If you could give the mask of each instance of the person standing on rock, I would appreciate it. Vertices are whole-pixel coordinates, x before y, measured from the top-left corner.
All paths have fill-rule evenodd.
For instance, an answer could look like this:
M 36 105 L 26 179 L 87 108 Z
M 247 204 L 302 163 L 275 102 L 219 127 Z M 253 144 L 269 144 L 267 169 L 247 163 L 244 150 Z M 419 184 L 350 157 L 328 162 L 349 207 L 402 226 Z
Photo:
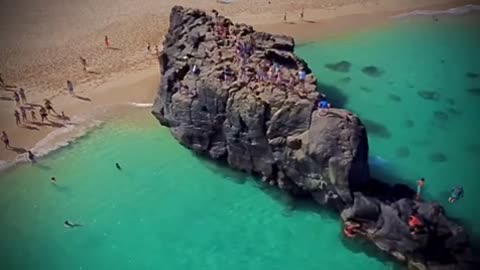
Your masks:
M 27 104 L 27 100 L 24 89 L 22 88 L 20 88 L 19 93 L 21 100 L 24 105 Z
M 424 177 L 423 179 L 422 177 L 421 179 L 417 181 L 417 187 L 416 200 L 419 201 L 421 200 L 421 197 L 425 181 Z
M 33 163 L 36 163 L 36 158 L 34 154 L 29 150 L 27 153 L 27 156 L 29 160 Z
M 20 113 L 19 114 L 18 110 L 15 110 L 14 115 L 16 121 L 16 125 L 18 126 L 21 126 Z
M 5 149 L 9 149 L 11 148 L 9 144 L 9 140 L 8 136 L 5 131 L 2 131 L 2 134 L 1 139 L 4 144 L 5 148 Z

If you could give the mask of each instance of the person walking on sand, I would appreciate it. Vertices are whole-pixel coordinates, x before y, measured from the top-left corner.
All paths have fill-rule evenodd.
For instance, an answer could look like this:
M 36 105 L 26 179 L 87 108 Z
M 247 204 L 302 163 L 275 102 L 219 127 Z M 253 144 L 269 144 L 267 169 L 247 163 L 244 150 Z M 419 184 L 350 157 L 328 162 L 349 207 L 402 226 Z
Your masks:
M 16 105 L 16 106 L 20 106 L 20 97 L 18 93 L 16 92 L 14 92 L 14 98 Z
M 51 110 L 52 112 L 53 110 L 53 113 L 57 114 L 52 105 L 52 102 L 50 100 L 46 99 L 45 100 L 44 104 L 46 109 L 49 114 Z
M 15 110 L 14 115 L 16 121 L 16 125 L 18 126 L 21 126 L 20 113 L 19 114 L 18 110 Z
M 421 179 L 417 181 L 417 187 L 416 200 L 419 201 L 421 200 L 421 196 L 423 189 L 425 181 L 424 177 L 423 179 L 422 177 Z
M 36 122 L 37 120 L 36 116 L 36 112 L 34 108 L 31 110 L 31 114 L 32 122 Z
M 71 96 L 74 96 L 74 90 L 73 83 L 69 80 L 67 80 L 67 87 L 68 91 Z
M 26 108 L 22 106 L 20 108 L 22 119 L 22 120 L 24 123 L 28 122 L 26 110 Z
M 80 59 L 83 67 L 83 71 L 86 72 L 87 72 L 87 60 L 81 56 L 80 55 Z
M 304 8 L 302 8 L 300 13 L 300 17 L 301 21 L 304 21 Z
M 19 93 L 21 100 L 24 105 L 27 104 L 27 100 L 24 89 L 22 88 L 20 88 Z
M 10 149 L 9 140 L 8 136 L 5 131 L 2 131 L 2 134 L 1 139 L 4 144 L 5 148 L 6 149 Z
M 106 48 L 110 48 L 110 41 L 107 35 L 106 34 L 104 39 L 106 47 Z
M 43 107 L 41 107 L 39 113 L 40 113 L 42 124 L 44 121 L 45 120 L 49 121 L 48 120 L 48 114 L 47 110 Z
M 283 22 L 286 23 L 287 23 L 287 12 L 284 13 Z
M 148 41 L 147 44 L 146 48 L 147 52 L 147 53 L 151 54 L 151 45 Z
M 155 45 L 155 53 L 158 57 L 159 53 L 159 50 L 158 45 Z
M 7 87 L 3 79 L 2 74 L 1 72 L 0 74 L 0 86 L 5 89 L 7 88 Z

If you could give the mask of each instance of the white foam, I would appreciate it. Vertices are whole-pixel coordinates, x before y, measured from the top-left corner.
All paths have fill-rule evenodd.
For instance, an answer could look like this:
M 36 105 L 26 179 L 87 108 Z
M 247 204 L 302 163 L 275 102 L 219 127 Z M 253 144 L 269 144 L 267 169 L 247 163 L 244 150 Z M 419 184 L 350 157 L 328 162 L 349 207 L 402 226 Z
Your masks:
M 411 12 L 401 14 L 393 16 L 391 17 L 394 18 L 402 18 L 414 16 L 423 16 L 444 15 L 463 15 L 472 12 L 476 11 L 480 11 L 480 5 L 473 5 L 469 4 L 464 6 L 452 8 L 445 10 L 415 10 Z
M 128 104 L 135 107 L 144 108 L 153 107 L 153 103 L 141 103 L 132 102 L 128 103 Z

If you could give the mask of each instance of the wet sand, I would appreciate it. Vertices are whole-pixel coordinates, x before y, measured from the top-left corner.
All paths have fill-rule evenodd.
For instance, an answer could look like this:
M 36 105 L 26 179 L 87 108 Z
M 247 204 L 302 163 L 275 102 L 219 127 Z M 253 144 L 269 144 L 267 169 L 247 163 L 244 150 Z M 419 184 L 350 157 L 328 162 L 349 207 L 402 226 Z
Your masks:
M 6 83 L 24 88 L 30 103 L 43 104 L 43 98 L 50 98 L 57 112 L 63 112 L 72 119 L 80 115 L 87 117 L 100 108 L 116 104 L 153 102 L 159 79 L 158 62 L 154 53 L 155 45 L 160 44 L 168 25 L 168 14 L 172 4 L 167 1 L 139 0 L 133 4 L 129 1 L 82 1 L 66 6 L 55 0 L 42 1 L 42 5 L 22 0 L 17 3 L 6 4 L 0 13 L 1 24 L 0 31 L 0 70 Z M 356 31 L 387 24 L 389 16 L 421 8 L 438 9 L 463 5 L 472 1 L 426 0 L 408 0 L 400 2 L 392 0 L 363 1 L 359 0 L 329 1 L 302 1 L 278 0 L 271 4 L 266 1 L 238 1 L 227 5 L 204 0 L 192 1 L 175 1 L 176 4 L 196 7 L 208 10 L 214 8 L 235 21 L 253 24 L 257 30 L 292 35 L 299 42 L 305 42 L 347 31 Z M 55 124 L 48 126 L 28 123 L 29 128 L 15 126 L 13 112 L 16 108 L 11 91 L 0 90 L 0 128 L 8 133 L 12 146 L 29 150 L 48 134 L 66 124 L 64 120 L 51 116 Z M 20 151 L 7 151 L 0 147 L 0 160 L 15 159 Z M 78 98 L 68 96 L 66 88 L 66 79 L 73 81 Z M 89 72 L 83 72 L 79 56 L 87 58 Z M 110 37 L 112 49 L 106 49 L 103 40 L 105 33 Z M 299 12 L 305 6 L 305 21 L 300 21 Z M 288 11 L 286 24 L 282 22 L 284 10 Z M 151 43 L 152 53 L 147 52 L 146 47 L 147 42 Z

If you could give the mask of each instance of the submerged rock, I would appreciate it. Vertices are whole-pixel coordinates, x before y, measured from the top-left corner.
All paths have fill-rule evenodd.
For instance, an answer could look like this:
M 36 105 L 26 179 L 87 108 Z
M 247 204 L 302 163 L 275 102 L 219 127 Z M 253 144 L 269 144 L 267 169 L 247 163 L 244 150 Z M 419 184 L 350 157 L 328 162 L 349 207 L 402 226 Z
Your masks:
M 406 120 L 405 122 L 405 126 L 408 128 L 410 128 L 414 127 L 415 124 L 413 120 Z
M 467 92 L 471 94 L 476 96 L 480 96 L 480 88 L 469 88 L 471 89 L 467 89 Z
M 390 100 L 397 102 L 401 102 L 402 100 L 400 96 L 393 94 L 389 94 L 388 97 Z
M 404 146 L 397 148 L 396 152 L 396 156 L 398 157 L 405 158 L 409 157 L 410 153 L 410 151 L 408 147 Z
M 473 79 L 480 78 L 480 74 L 472 72 L 468 72 L 465 74 L 467 78 Z
M 438 152 L 434 152 L 436 153 L 433 153 L 429 156 L 430 160 L 430 161 L 439 163 L 447 161 L 447 156 L 445 154 Z
M 362 86 L 361 85 L 360 90 L 364 92 L 371 93 L 372 91 L 372 89 L 364 86 Z
M 443 122 L 447 121 L 449 119 L 449 115 L 446 113 L 442 111 L 435 111 L 433 112 L 434 118 L 434 119 L 438 121 Z
M 363 68 L 362 67 L 362 72 L 367 75 L 373 77 L 380 77 L 384 72 L 380 68 L 373 66 L 367 66 Z
M 418 208 L 419 213 L 428 213 L 429 205 L 422 208 L 409 200 L 405 203 L 396 200 L 407 197 L 412 197 L 414 193 L 398 185 L 388 193 L 375 187 L 369 174 L 368 159 L 368 144 L 365 127 L 355 115 L 345 110 L 333 108 L 325 111 L 317 110 L 317 102 L 325 96 L 318 91 L 316 80 L 305 62 L 293 53 L 295 45 L 294 40 L 289 37 L 256 32 L 249 25 L 235 24 L 221 16 L 211 16 L 202 11 L 175 6 L 170 14 L 170 25 L 159 60 L 161 75 L 161 81 L 152 112 L 162 125 L 169 127 L 172 134 L 182 145 L 209 158 L 225 162 L 232 168 L 258 175 L 267 186 L 277 187 L 297 196 L 311 196 L 318 204 L 331 206 L 338 210 L 346 209 L 342 215 L 345 219 L 362 218 L 369 227 L 369 239 L 381 249 L 407 262 L 419 261 L 419 265 L 438 263 L 448 266 L 461 266 L 466 261 L 459 255 L 465 255 L 469 247 L 463 237 L 463 228 L 449 221 L 441 211 L 430 220 L 440 225 L 442 230 L 432 234 L 432 240 L 439 252 L 451 254 L 447 263 L 427 254 L 424 238 L 415 238 L 410 235 L 405 219 L 411 204 Z M 367 120 L 363 123 L 372 134 L 385 138 L 391 137 L 391 133 L 383 124 Z M 237 52 L 237 41 L 251 47 L 242 57 Z M 334 66 L 340 70 L 347 70 L 351 65 L 342 61 Z M 366 70 L 372 77 L 382 73 L 374 67 Z M 306 74 L 304 82 L 300 82 L 296 77 L 302 69 Z M 360 191 L 369 196 L 358 193 L 353 197 L 354 191 Z M 278 64 L 278 72 L 273 69 L 274 63 Z
M 341 72 L 345 73 L 350 71 L 351 65 L 351 63 L 347 61 L 339 61 L 341 62 L 325 64 L 325 67 L 329 69 L 337 72 Z
M 424 99 L 427 100 L 437 101 L 440 97 L 439 93 L 435 91 L 418 91 L 417 94 L 418 95 Z
M 348 83 L 353 79 L 350 77 L 344 77 L 338 80 L 341 82 L 344 83 Z

